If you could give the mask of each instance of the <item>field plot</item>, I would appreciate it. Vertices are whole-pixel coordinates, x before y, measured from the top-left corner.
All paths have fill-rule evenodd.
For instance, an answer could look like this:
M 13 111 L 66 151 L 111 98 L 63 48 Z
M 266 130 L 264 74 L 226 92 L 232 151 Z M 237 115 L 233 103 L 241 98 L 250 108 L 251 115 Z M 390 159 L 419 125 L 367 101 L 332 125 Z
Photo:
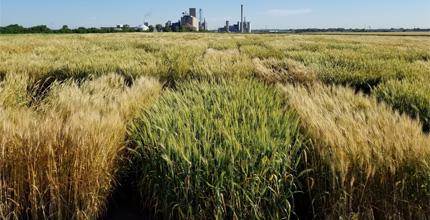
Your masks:
M 430 219 L 430 45 L 430 36 L 262 35 L 175 33 L 132 33 L 126 34 L 51 35 L 20 35 L 0 36 L 0 219 L 94 219 L 107 217 L 109 204 L 124 178 L 131 179 L 138 205 L 159 219 L 291 219 Z
M 315 35 L 355 35 L 359 36 L 359 35 L 378 36 L 430 36 L 430 34 L 428 31 L 416 32 L 408 32 L 404 31 L 406 32 L 318 32 L 304 33 L 302 34 Z

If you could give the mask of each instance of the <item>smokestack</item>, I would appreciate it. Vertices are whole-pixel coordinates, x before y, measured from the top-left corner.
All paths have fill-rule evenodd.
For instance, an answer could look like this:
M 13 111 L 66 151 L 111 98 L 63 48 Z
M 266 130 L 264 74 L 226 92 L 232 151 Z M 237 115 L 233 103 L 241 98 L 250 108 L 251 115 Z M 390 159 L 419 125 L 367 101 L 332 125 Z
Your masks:
M 226 32 L 229 32 L 229 21 L 226 21 Z
M 243 4 L 241 4 L 241 19 L 240 30 L 242 34 L 244 32 L 243 27 Z

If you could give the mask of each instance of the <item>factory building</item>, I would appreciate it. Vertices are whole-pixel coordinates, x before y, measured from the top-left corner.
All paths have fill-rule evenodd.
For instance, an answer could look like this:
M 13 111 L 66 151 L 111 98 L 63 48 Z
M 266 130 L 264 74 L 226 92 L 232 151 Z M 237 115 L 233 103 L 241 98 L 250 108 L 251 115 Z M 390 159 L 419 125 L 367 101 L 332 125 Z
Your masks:
M 225 32 L 240 33 L 242 32 L 241 29 L 241 22 L 238 21 L 237 24 L 231 25 L 229 25 L 229 21 L 226 21 L 226 25 L 223 27 L 218 29 L 218 32 Z M 243 31 L 244 29 L 243 33 L 251 33 L 252 29 L 251 28 L 251 22 L 243 22 Z
M 252 31 L 251 26 L 251 22 L 244 22 L 244 33 L 251 33 Z
M 184 26 L 192 30 L 199 31 L 199 28 L 200 24 L 199 20 L 196 16 L 196 8 L 190 8 L 189 10 L 189 14 L 185 13 L 183 13 L 183 15 L 181 18 L 180 22 L 181 26 Z
M 209 30 L 207 21 L 206 20 L 205 18 L 204 21 L 204 22 L 200 24 L 200 30 L 206 31 Z
M 244 18 L 243 13 L 243 5 L 241 5 L 241 21 L 238 21 L 237 24 L 231 25 L 230 27 L 229 22 L 230 21 L 226 21 L 226 25 L 223 27 L 218 29 L 218 32 L 225 32 L 244 33 L 251 33 L 252 31 L 251 26 L 251 22 L 246 22 L 246 18 Z
M 166 24 L 166 27 L 170 27 L 173 31 L 182 29 L 182 27 L 186 27 L 189 30 L 199 31 L 200 30 L 208 30 L 208 25 L 207 21 L 203 17 L 203 13 L 202 9 L 199 10 L 199 14 L 200 20 L 197 16 L 197 13 L 196 8 L 189 8 L 189 13 L 185 12 L 182 13 L 181 19 L 177 21 L 179 22 L 173 23 L 169 20 Z
M 199 12 L 199 18 L 200 22 L 199 25 L 199 29 L 205 31 L 209 30 L 207 21 L 206 20 L 203 15 L 203 11 L 200 7 Z

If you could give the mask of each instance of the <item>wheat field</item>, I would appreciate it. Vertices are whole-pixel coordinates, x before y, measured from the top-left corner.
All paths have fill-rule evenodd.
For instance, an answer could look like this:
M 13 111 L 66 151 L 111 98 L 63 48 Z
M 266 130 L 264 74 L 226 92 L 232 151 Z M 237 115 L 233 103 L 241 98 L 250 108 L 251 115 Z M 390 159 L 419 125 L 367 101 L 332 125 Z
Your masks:
M 311 35 L 181 33 L 120 33 L 116 34 L 0 35 L 0 219 L 102 219 L 106 217 L 110 201 L 125 177 L 134 179 L 133 186 L 140 194 L 136 196 L 140 206 L 153 216 L 165 219 L 430 219 L 430 39 L 427 35 L 417 36 Z

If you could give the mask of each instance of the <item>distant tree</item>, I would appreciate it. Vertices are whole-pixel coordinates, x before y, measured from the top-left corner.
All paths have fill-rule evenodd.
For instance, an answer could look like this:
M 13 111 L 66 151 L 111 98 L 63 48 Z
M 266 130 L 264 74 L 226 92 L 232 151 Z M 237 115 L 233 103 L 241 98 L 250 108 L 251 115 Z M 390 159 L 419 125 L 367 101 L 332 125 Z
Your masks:
M 8 26 L 4 28 L 4 33 L 8 34 L 25 33 L 26 31 L 27 30 L 23 27 L 17 24 L 11 24 L 13 25 L 8 25 Z
M 45 25 L 40 25 L 36 26 L 28 28 L 29 32 L 32 33 L 51 33 L 51 30 Z
M 148 28 L 148 32 L 154 32 L 154 28 L 151 24 Z
M 181 25 L 181 30 L 179 31 L 183 32 L 187 32 L 188 31 L 187 27 L 183 25 L 182 27 Z
M 80 28 L 76 29 L 76 33 L 87 33 L 87 29 L 84 27 L 78 27 Z
M 166 26 L 164 30 L 166 31 L 164 32 L 171 32 L 172 30 L 170 26 Z
M 108 33 L 110 30 L 107 28 L 100 28 L 99 33 Z
M 175 32 L 179 32 L 180 30 L 178 26 L 175 26 Z
M 92 27 L 88 29 L 87 28 L 87 33 L 99 33 L 100 32 L 99 29 L 95 28 L 96 27 Z
M 63 25 L 63 27 L 58 31 L 61 33 L 71 33 L 72 32 L 71 29 L 69 29 L 67 25 Z
M 162 30 L 162 25 L 161 24 L 157 24 L 155 28 L 156 28 L 157 32 L 161 32 Z
M 128 24 L 124 24 L 126 25 L 123 25 L 122 31 L 125 32 L 130 32 L 130 30 L 131 30 L 129 25 Z

